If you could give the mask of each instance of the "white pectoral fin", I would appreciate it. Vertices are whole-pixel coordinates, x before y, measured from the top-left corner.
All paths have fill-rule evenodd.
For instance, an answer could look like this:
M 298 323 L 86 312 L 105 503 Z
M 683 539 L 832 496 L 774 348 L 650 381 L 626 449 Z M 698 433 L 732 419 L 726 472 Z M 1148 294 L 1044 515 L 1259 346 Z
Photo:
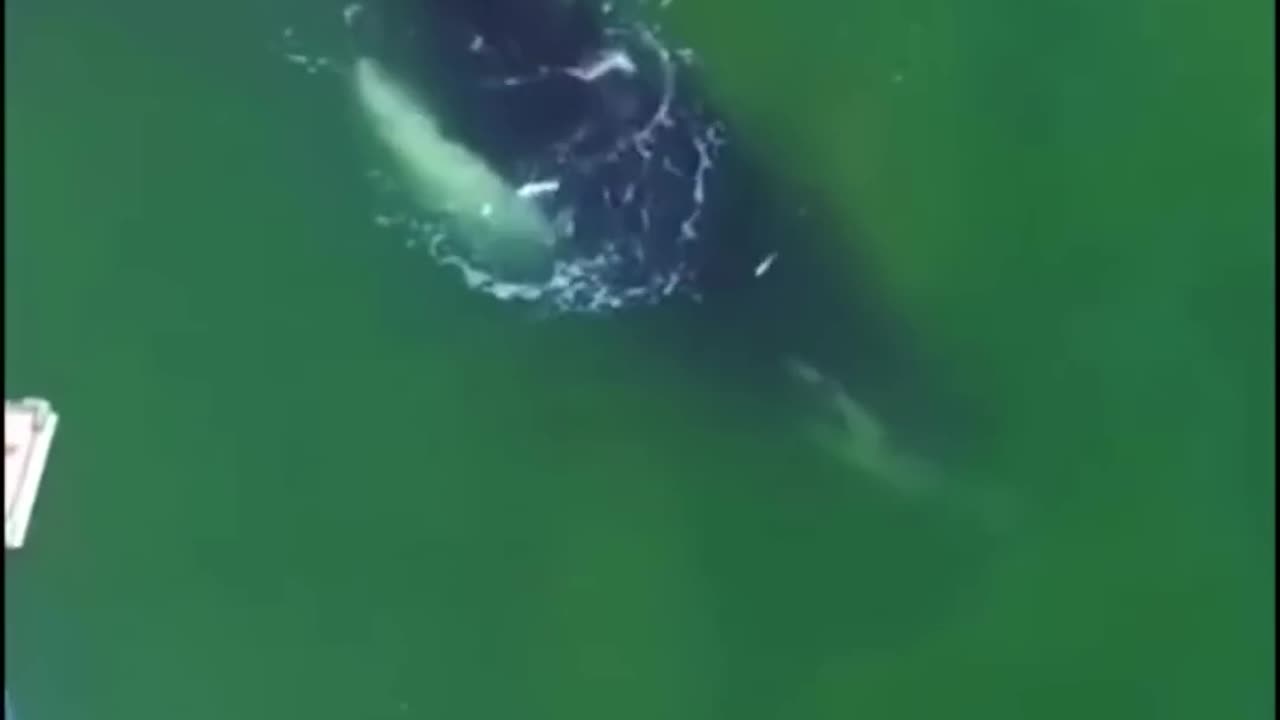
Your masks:
M 416 199 L 428 210 L 449 212 L 455 222 L 461 240 L 495 264 L 526 266 L 546 262 L 555 241 L 555 230 L 535 199 L 556 189 L 552 183 L 545 182 L 514 188 L 476 153 L 445 136 L 428 105 L 415 99 L 372 58 L 357 59 L 353 72 L 357 96 L 377 136 L 400 166 Z

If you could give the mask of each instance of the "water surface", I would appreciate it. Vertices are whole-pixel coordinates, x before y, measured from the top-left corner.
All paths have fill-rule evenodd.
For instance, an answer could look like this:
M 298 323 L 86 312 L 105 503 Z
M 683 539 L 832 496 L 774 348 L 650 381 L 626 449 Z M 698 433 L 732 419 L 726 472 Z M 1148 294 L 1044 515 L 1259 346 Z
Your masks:
M 964 398 L 988 441 L 950 476 L 965 487 L 1001 487 L 1017 518 L 993 534 L 952 501 L 908 502 L 829 461 L 732 382 L 714 382 L 644 323 L 539 322 L 478 298 L 373 226 L 358 119 L 329 83 L 308 81 L 279 57 L 282 25 L 326 27 L 313 3 L 6 3 L 5 393 L 50 396 L 64 417 L 28 547 L 6 561 L 6 681 L 24 718 L 927 718 L 1262 718 L 1273 712 L 1274 277 L 1272 8 L 1261 0 L 1034 4 L 995 0 L 953 7 L 930 2 L 675 2 L 668 23 L 703 59 L 712 93 L 784 184 L 834 213 L 831 267 L 876 280 L 876 294 L 911 328 L 947 390 Z

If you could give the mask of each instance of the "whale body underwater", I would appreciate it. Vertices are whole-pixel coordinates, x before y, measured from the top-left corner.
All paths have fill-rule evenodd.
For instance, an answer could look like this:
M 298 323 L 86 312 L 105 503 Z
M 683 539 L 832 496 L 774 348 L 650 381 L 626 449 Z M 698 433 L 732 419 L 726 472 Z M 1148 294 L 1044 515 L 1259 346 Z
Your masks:
M 833 271 L 831 259 L 848 255 L 843 231 L 818 207 L 820 195 L 776 182 L 708 101 L 691 54 L 676 47 L 651 23 L 592 0 L 386 0 L 361 12 L 362 34 L 375 40 L 363 45 L 350 72 L 353 94 L 424 221 L 419 229 L 438 262 L 458 268 L 470 288 L 500 299 L 533 303 L 562 314 L 618 314 L 660 308 L 689 342 L 680 344 L 719 381 L 729 375 L 759 390 L 754 399 L 762 416 L 788 404 L 841 446 L 835 453 L 892 486 L 931 487 L 935 471 L 913 472 L 905 479 L 898 468 L 923 466 L 886 429 L 910 428 L 919 436 L 956 435 L 910 337 L 876 290 L 874 276 Z
M 691 54 L 671 47 L 654 25 L 594 3 L 565 0 L 389 0 L 368 13 L 378 39 L 356 61 L 352 75 L 357 96 L 383 147 L 392 154 L 405 188 L 426 216 L 431 250 L 442 261 L 460 267 L 471 287 L 501 298 L 534 301 L 562 312 L 602 313 L 678 299 L 699 299 L 744 249 L 725 253 L 716 226 L 726 210 L 725 124 L 709 110 L 694 73 Z M 749 262 L 753 268 L 767 259 L 762 255 Z

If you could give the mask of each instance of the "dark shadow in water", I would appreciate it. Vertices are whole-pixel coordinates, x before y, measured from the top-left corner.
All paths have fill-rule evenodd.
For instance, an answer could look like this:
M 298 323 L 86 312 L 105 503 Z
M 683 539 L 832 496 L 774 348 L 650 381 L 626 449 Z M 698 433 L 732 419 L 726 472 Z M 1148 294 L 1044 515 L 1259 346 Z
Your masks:
M 822 192 L 780 175 L 752 153 L 749 140 L 729 132 L 730 143 L 718 163 L 701 240 L 700 302 L 680 301 L 603 318 L 558 318 L 555 333 L 629 330 L 657 353 L 681 358 L 699 385 L 714 388 L 730 414 L 760 419 L 752 437 L 653 449 L 698 457 L 691 467 L 727 469 L 713 478 L 691 472 L 680 487 L 699 535 L 698 560 L 716 594 L 712 609 L 725 660 L 725 717 L 776 716 L 790 693 L 804 686 L 827 661 L 892 646 L 944 620 L 979 576 L 991 542 L 969 518 L 959 518 L 937 504 L 912 504 L 825 454 L 806 437 L 806 428 L 823 410 L 805 402 L 783 361 L 798 357 L 836 380 L 883 423 L 898 442 L 945 467 L 964 458 L 978 437 L 973 413 L 939 382 L 937 369 L 907 323 L 893 309 L 871 263 L 858 258 L 859 239 L 828 208 Z M 561 132 L 591 106 L 580 84 L 549 85 L 497 95 L 472 86 L 458 68 L 477 62 L 455 16 L 464 0 L 397 1 L 390 5 L 416 22 L 434 23 L 436 44 L 390 43 L 386 55 L 404 67 L 451 69 L 415 80 L 446 101 L 453 132 L 499 164 Z M 472 0 L 465 11 L 487 27 L 487 42 L 522 41 L 498 54 L 506 75 L 580 61 L 570 38 L 592 33 L 579 15 L 545 13 L 553 1 Z M 756 690 L 749 699 L 731 690 L 748 686 Z

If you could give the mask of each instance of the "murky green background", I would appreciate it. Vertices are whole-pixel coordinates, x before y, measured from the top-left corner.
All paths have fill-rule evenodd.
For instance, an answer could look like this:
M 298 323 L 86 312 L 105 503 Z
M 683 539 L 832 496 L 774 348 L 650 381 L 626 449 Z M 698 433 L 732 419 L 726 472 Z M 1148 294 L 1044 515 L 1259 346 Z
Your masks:
M 369 225 L 371 198 L 354 118 L 333 82 L 307 77 L 280 60 L 279 29 L 292 22 L 339 39 L 335 8 L 306 3 L 5 2 L 5 393 L 49 396 L 64 416 L 28 547 L 5 556 L 6 681 L 22 719 L 383 718 L 1266 718 L 1274 713 L 1274 122 L 1272 4 L 1261 0 L 731 2 L 679 0 L 669 15 L 674 30 L 703 56 L 713 94 L 784 181 L 819 191 L 884 285 L 884 299 L 912 324 L 995 438 L 955 482 L 1002 488 L 1010 509 L 997 532 L 940 499 L 911 503 L 835 468 L 770 422 L 740 412 L 732 387 L 709 385 L 652 334 L 627 325 L 537 323 L 480 300 Z

